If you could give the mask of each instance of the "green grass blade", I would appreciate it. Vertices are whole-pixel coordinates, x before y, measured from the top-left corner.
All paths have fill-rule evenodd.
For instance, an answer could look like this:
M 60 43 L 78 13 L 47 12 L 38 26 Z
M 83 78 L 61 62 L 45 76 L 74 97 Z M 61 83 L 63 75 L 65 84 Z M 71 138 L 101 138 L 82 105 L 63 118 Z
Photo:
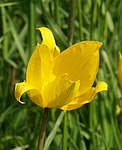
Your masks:
M 7 14 L 6 14 L 5 8 L 3 7 L 1 8 L 1 14 L 2 14 L 2 26 L 3 26 L 3 35 L 4 35 L 4 42 L 3 42 L 3 57 L 6 58 L 8 57 L 8 47 L 9 47 L 9 39 L 8 38 L 10 38 L 8 37 L 8 34 L 6 34 L 8 32 L 8 27 L 9 26 L 7 22 Z M 6 34 L 6 35 L 5 34 Z
M 19 36 L 17 32 L 13 22 L 8 14 L 6 15 L 8 15 L 8 19 L 10 24 L 10 28 L 15 41 L 20 54 L 21 58 L 22 59 L 24 64 L 26 65 L 27 61 L 27 60 L 23 47 L 19 38 Z
M 67 138 L 68 132 L 67 119 L 67 113 L 65 113 L 63 122 L 64 122 L 63 126 L 64 124 L 63 129 L 63 150 L 67 150 Z
M 65 112 L 66 111 L 62 111 L 59 116 L 56 122 L 54 127 L 48 136 L 45 142 L 44 150 L 48 150 L 49 147 L 55 137 L 57 131 L 59 127 L 62 122 Z
M 0 7 L 10 6 L 17 5 L 19 3 L 17 2 L 9 2 L 7 3 L 0 3 Z

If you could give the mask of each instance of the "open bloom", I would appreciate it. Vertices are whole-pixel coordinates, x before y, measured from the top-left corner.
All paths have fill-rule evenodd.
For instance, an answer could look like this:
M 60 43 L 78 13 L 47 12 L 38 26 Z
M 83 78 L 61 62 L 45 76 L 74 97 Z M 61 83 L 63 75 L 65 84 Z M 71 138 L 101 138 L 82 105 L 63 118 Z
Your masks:
M 87 103 L 91 102 L 98 92 L 105 90 L 107 90 L 107 83 L 99 81 L 96 85 L 96 87 L 92 87 L 98 70 L 99 60 L 99 49 L 102 44 L 97 41 L 88 41 L 80 42 L 70 47 L 64 51 L 60 53 L 60 50 L 56 44 L 54 37 L 51 31 L 48 28 L 42 27 L 37 29 L 42 33 L 43 42 L 40 45 L 38 42 L 27 66 L 26 78 L 25 82 L 17 83 L 15 87 L 15 97 L 19 102 L 24 103 L 20 99 L 22 95 L 26 92 L 31 100 L 36 104 L 43 108 L 47 107 L 52 109 L 53 107 L 58 108 L 65 110 L 72 110 L 78 108 Z
M 118 71 L 118 77 L 120 88 L 122 88 L 122 55 L 120 54 L 119 58 Z

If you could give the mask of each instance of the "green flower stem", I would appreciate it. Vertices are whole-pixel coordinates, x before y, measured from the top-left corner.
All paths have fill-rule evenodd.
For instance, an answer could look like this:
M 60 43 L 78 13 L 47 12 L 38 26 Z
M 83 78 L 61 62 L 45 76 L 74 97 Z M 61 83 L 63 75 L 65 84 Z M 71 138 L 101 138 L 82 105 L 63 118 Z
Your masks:
M 69 12 L 68 25 L 68 34 L 67 32 L 68 36 L 67 34 L 68 39 L 68 43 L 70 47 L 71 46 L 73 42 L 74 26 L 75 18 L 75 9 L 76 1 L 74 0 L 70 0 L 70 7 Z
M 48 118 L 48 110 L 50 109 L 46 108 L 45 107 L 43 116 L 40 130 L 40 134 L 38 144 L 38 150 L 43 150 L 44 146 L 45 138 L 46 127 Z
M 80 39 L 81 40 L 83 40 L 84 39 L 83 34 L 83 13 L 82 4 L 82 0 L 77 0 L 78 13 L 79 25 Z
M 36 37 L 35 39 L 36 35 L 36 31 L 35 33 L 36 25 L 36 11 L 35 0 L 30 0 L 30 11 L 29 9 L 30 13 L 30 14 L 29 18 L 30 16 L 29 22 L 30 20 L 29 25 L 29 35 L 30 33 L 29 39 L 30 37 L 29 42 L 30 40 L 29 45 L 30 46 L 29 49 L 30 49 L 29 54 L 29 58 L 32 53 L 36 43 Z

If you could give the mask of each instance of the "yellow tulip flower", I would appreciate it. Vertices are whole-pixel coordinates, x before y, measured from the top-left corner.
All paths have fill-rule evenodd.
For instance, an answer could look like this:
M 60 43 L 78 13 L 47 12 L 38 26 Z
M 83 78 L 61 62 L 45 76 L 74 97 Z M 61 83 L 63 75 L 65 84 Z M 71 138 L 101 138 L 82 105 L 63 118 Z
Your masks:
M 119 58 L 118 71 L 118 77 L 120 88 L 122 88 L 122 55 L 120 54 Z
M 38 42 L 27 66 L 26 79 L 24 82 L 18 83 L 15 86 L 15 96 L 18 101 L 22 103 L 25 103 L 20 100 L 21 96 L 26 92 L 31 100 L 40 107 L 45 108 L 59 108 L 63 110 L 71 110 L 76 109 L 87 103 L 91 102 L 98 92 L 105 90 L 107 90 L 107 83 L 100 81 L 96 84 L 96 87 L 92 87 L 95 80 L 98 69 L 99 61 L 99 49 L 103 43 L 96 41 L 86 41 L 80 42 L 68 48 L 64 51 L 60 53 L 60 50 L 56 44 L 54 37 L 51 31 L 48 28 L 42 27 L 37 29 L 42 33 L 43 42 L 40 45 Z

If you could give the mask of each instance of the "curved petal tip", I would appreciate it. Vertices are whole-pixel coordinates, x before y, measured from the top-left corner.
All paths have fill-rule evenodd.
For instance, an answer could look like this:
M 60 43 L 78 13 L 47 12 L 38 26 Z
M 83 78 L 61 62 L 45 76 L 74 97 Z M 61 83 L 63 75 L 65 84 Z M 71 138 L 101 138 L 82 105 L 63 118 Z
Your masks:
M 26 103 L 20 100 L 20 99 L 23 94 L 28 91 L 34 88 L 26 82 L 24 81 L 25 82 L 17 83 L 16 82 L 15 89 L 15 96 L 16 100 L 20 102 L 21 104 L 25 104 Z
M 51 30 L 45 27 L 39 27 L 41 28 L 36 28 L 37 31 L 38 29 L 41 33 L 43 41 L 41 42 L 46 45 L 48 45 L 46 46 L 50 49 L 49 50 L 54 57 L 60 54 L 60 50 L 58 46 L 56 44 L 53 33 L 52 34 Z
M 103 91 L 107 91 L 108 89 L 108 84 L 107 83 L 102 81 L 98 81 L 98 82 L 95 89 L 96 89 L 96 93 Z

